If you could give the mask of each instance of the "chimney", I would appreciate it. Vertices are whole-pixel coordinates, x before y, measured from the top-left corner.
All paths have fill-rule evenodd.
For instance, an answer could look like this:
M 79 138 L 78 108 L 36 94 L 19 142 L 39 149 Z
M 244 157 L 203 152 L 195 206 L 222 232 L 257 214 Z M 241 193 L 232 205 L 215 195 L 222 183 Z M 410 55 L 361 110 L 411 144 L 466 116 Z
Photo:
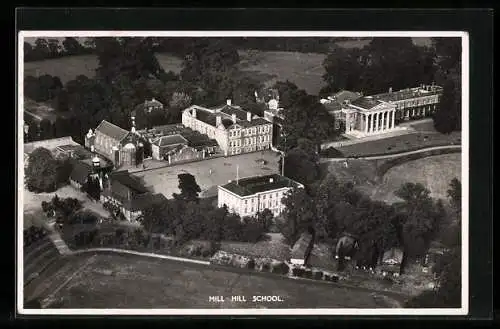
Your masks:
M 217 126 L 221 125 L 222 121 L 222 119 L 220 115 L 219 114 L 216 118 L 216 126 L 219 127 Z
M 233 123 L 236 123 L 237 118 L 236 115 L 237 114 L 232 114 L 232 119 Z
M 192 117 L 195 118 L 197 117 L 197 114 L 196 109 L 195 107 L 192 111 Z
M 231 106 L 232 102 L 231 103 L 231 99 L 227 99 L 226 102 L 227 105 L 230 106 Z
M 251 122 L 252 118 L 252 113 L 251 112 L 247 112 L 247 121 Z

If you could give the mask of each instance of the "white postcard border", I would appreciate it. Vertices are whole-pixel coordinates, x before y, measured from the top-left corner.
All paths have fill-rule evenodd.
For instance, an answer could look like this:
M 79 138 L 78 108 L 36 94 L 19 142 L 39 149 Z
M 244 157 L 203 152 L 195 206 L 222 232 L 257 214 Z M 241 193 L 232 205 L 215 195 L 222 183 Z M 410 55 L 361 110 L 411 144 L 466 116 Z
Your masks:
M 120 31 L 22 31 L 18 32 L 18 37 L 17 116 L 18 139 L 17 194 L 18 219 L 17 238 L 17 312 L 24 315 L 288 315 L 292 316 L 305 315 L 374 315 L 378 316 L 387 315 L 467 315 L 469 308 L 469 242 L 468 238 L 469 226 L 469 91 L 469 36 L 467 32 L 457 31 L 307 31 Z M 326 309 L 192 309 L 31 309 L 25 309 L 23 305 L 23 230 L 24 168 L 23 135 L 24 121 L 23 117 L 24 99 L 23 95 L 24 63 L 24 39 L 38 37 L 192 37 L 243 37 L 253 37 L 460 37 L 462 41 L 462 135 L 461 169 L 462 199 L 462 308 L 432 309 L 352 309 Z

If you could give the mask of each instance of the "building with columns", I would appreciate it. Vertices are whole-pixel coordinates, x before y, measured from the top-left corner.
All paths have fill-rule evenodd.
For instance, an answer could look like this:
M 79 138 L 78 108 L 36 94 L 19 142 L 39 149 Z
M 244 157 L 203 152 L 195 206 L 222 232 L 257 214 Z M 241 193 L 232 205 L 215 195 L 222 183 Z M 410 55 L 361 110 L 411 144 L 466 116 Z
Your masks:
M 244 110 L 240 107 L 231 104 L 231 100 L 227 100 L 227 104 L 223 106 L 210 109 L 195 105 L 184 110 L 182 114 L 182 124 L 187 127 L 206 135 L 210 138 L 216 140 L 223 154 L 227 156 L 264 150 L 271 148 L 273 129 L 272 122 Z
M 330 112 L 345 129 L 345 134 L 355 137 L 362 137 L 370 135 L 381 134 L 392 131 L 405 129 L 397 125 L 403 122 L 430 117 L 437 110 L 442 92 L 442 87 L 433 84 L 431 85 L 421 85 L 418 87 L 405 89 L 393 92 L 391 87 L 388 92 L 369 96 L 363 96 L 359 93 L 351 93 L 356 97 L 349 97 L 339 102 L 336 97 L 332 97 L 322 102 L 328 107 L 332 107 Z

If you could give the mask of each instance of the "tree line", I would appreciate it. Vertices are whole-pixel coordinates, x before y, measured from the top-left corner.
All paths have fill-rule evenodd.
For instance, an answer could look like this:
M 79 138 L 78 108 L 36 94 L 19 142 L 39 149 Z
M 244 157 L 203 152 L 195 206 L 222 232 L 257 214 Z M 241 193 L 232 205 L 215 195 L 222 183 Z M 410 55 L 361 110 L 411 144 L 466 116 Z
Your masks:
M 62 42 L 56 38 L 37 38 L 34 43 L 24 42 L 24 61 L 27 62 L 35 61 L 58 58 L 66 56 L 89 54 L 93 52 L 93 47 L 92 40 L 88 40 L 82 43 L 75 38 L 71 37 L 66 37 Z
M 199 199 L 200 188 L 191 174 L 179 174 L 179 194 L 173 194 L 174 198 L 160 203 L 156 203 L 147 208 L 140 220 L 145 230 L 150 233 L 159 233 L 175 237 L 175 243 L 179 246 L 192 239 L 202 239 L 217 243 L 224 240 L 247 242 L 256 242 L 263 238 L 272 223 L 273 213 L 267 209 L 253 217 L 246 217 L 242 218 L 225 207 L 219 208 L 213 204 L 213 199 Z

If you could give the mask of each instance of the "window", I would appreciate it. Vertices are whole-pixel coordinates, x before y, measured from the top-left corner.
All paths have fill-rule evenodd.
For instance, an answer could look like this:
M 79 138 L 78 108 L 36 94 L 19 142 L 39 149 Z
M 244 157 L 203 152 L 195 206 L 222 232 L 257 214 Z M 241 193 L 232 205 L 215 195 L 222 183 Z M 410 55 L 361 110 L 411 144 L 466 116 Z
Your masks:
M 266 199 L 266 195 L 263 195 L 263 199 Z
M 246 205 L 248 200 L 245 200 L 245 205 Z

